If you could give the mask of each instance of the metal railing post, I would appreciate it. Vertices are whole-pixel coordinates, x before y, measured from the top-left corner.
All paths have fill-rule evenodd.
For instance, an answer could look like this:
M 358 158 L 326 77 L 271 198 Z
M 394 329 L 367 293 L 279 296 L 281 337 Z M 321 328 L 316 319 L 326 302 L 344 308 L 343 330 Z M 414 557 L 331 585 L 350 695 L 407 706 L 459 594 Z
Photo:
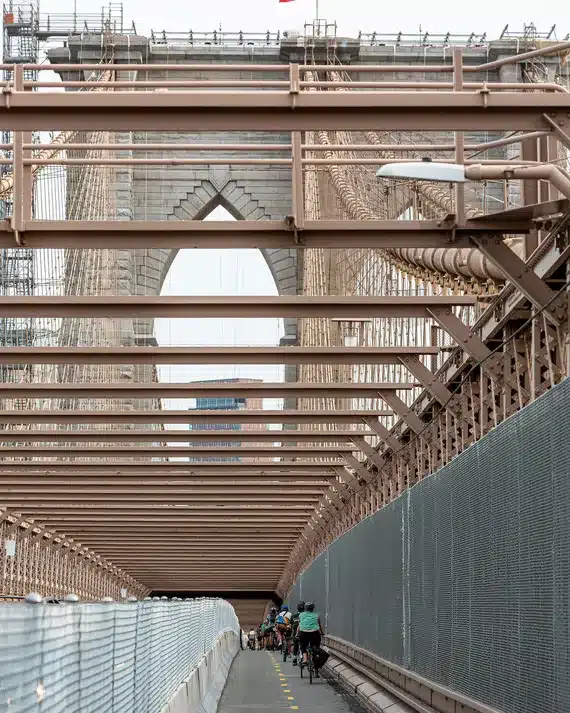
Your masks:
M 294 226 L 300 230 L 304 229 L 305 216 L 304 213 L 304 197 L 303 176 L 302 155 L 301 132 L 293 132 L 291 136 L 292 144 L 292 195 Z
M 463 54 L 461 48 L 454 48 L 453 53 L 453 88 L 455 92 L 459 92 L 463 91 Z M 463 184 L 459 183 L 455 185 L 455 209 L 457 223 L 462 224 L 465 220 L 465 188 Z M 457 164 L 463 165 L 465 160 L 464 149 L 464 134 L 460 131 L 454 132 L 455 142 L 455 160 Z

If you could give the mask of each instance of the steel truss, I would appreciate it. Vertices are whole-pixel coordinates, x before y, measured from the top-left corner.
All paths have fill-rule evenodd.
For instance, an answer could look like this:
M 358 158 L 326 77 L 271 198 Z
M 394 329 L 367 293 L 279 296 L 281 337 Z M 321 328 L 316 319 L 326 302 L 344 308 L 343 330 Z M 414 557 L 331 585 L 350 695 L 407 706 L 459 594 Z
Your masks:
M 446 463 L 498 423 L 567 375 L 565 268 L 569 252 L 566 225 L 570 185 L 565 169 L 530 158 L 514 165 L 501 162 L 465 164 L 470 181 L 521 181 L 535 196 L 523 208 L 505 209 L 496 215 L 468 215 L 462 190 L 457 191 L 452 210 L 437 219 L 362 219 L 343 204 L 343 220 L 312 219 L 306 209 L 310 172 L 322 167 L 342 185 L 347 168 L 379 163 L 360 143 L 301 143 L 301 132 L 456 131 L 452 161 L 462 161 L 465 149 L 460 132 L 471 130 L 528 131 L 518 141 L 552 141 L 568 146 L 565 123 L 570 115 L 570 95 L 557 85 L 469 83 L 465 73 L 497 68 L 498 62 L 466 68 L 456 50 L 453 65 L 406 67 L 356 67 L 359 73 L 453 73 L 450 82 L 336 81 L 328 66 L 255 66 L 255 71 L 276 72 L 276 80 L 124 80 L 113 73 L 106 92 L 30 92 L 50 82 L 26 81 L 24 71 L 40 71 L 44 66 L 3 66 L 15 79 L 4 83 L 0 128 L 14 130 L 12 169 L 14 208 L 11 222 L 0 229 L 0 246 L 83 248 L 266 247 L 396 249 L 478 249 L 509 283 L 500 296 L 482 301 L 470 296 L 308 296 L 269 298 L 133 298 L 116 295 L 0 298 L 0 318 L 49 316 L 70 319 L 242 316 L 318 319 L 329 335 L 333 323 L 383 319 L 428 321 L 446 335 L 452 351 L 443 353 L 433 344 L 411 348 L 308 346 L 275 349 L 181 349 L 84 347 L 1 349 L 0 364 L 284 363 L 302 366 L 340 365 L 335 378 L 313 382 L 217 384 L 202 385 L 76 381 L 0 384 L 0 423 L 11 426 L 46 424 L 81 426 L 77 432 L 9 429 L 0 437 L 0 500 L 18 512 L 4 511 L 2 530 L 54 552 L 84 553 L 90 567 L 108 567 L 89 547 L 148 581 L 159 559 L 169 571 L 158 584 L 171 583 L 182 554 L 175 541 L 183 539 L 186 581 L 246 582 L 238 565 L 228 566 L 228 551 L 247 562 L 276 544 L 288 562 L 275 562 L 262 575 L 284 594 L 299 570 L 333 538 Z M 57 128 L 64 130 L 291 131 L 291 141 L 273 162 L 290 168 L 293 188 L 292 215 L 285 221 L 239 221 L 233 225 L 187 221 L 40 221 L 32 219 L 31 174 L 37 165 L 137 166 L 130 157 L 82 159 L 34 156 L 26 132 Z M 98 411 L 94 399 L 138 400 L 188 396 L 300 398 L 299 410 L 235 412 Z M 216 448 L 220 455 L 240 456 L 238 462 L 174 461 L 169 457 L 208 457 L 210 448 L 169 447 L 170 431 L 136 432 L 136 425 L 167 423 L 305 426 L 300 431 L 237 432 L 246 446 Z M 371 364 L 404 369 L 408 379 L 358 381 L 340 378 L 347 366 Z M 503 239 L 513 234 L 530 236 L 541 232 L 535 253 L 518 258 Z M 176 444 L 233 438 L 223 431 L 171 433 Z M 134 65 L 137 73 L 193 71 L 191 65 Z M 201 65 L 195 71 L 251 72 L 253 66 Z M 89 400 L 86 410 L 51 407 L 54 396 L 68 406 L 77 398 Z M 461 311 L 488 306 L 473 326 L 460 318 Z M 379 143 L 373 148 L 391 162 L 399 146 Z M 142 165 L 185 165 L 178 159 L 146 159 Z M 205 551 L 212 555 L 213 568 L 200 579 Z M 90 70 L 90 65 L 62 65 L 56 71 Z M 172 93 L 124 91 L 138 88 L 178 89 Z M 67 81 L 57 87 L 86 88 L 90 82 Z M 22 398 L 30 407 L 18 412 L 11 403 Z M 134 147 L 124 143 L 102 151 L 129 151 Z M 96 65 L 98 71 L 115 73 L 117 65 Z M 60 535 L 29 522 L 36 517 Z M 217 160 L 187 159 L 186 164 L 213 163 Z

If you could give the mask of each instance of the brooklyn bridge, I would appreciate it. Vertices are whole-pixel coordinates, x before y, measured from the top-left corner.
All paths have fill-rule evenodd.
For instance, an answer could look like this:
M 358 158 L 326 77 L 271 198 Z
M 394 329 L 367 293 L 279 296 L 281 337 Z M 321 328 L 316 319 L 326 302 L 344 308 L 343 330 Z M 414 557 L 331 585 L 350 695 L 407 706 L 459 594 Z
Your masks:
M 0 526 L 3 566 L 0 581 L 0 711 L 179 712 L 360 710 L 433 713 L 557 713 L 570 710 L 570 508 L 569 265 L 570 42 L 533 29 L 501 35 L 340 36 L 335 24 L 315 20 L 298 33 L 136 33 L 113 10 L 81 21 L 42 15 L 35 3 L 5 5 L 0 160 Z M 327 684 L 307 689 L 278 654 L 240 652 L 244 635 L 284 601 L 294 610 L 298 601 L 315 602 L 323 624 Z M 240 276 L 243 289 L 212 294 L 200 255 L 259 250 L 266 264 Z M 241 344 L 206 343 L 207 325 L 223 318 L 253 325 Z M 167 286 L 180 259 L 189 267 L 175 292 Z M 257 339 L 270 319 L 278 327 L 275 341 Z M 204 368 L 217 378 L 188 379 L 188 366 Z M 271 272 L 272 290 L 258 290 L 259 269 Z M 241 377 L 245 365 L 253 375 L 273 366 L 274 379 Z M 160 339 L 158 324 L 167 325 L 169 340 Z M 200 325 L 189 336 L 184 320 Z

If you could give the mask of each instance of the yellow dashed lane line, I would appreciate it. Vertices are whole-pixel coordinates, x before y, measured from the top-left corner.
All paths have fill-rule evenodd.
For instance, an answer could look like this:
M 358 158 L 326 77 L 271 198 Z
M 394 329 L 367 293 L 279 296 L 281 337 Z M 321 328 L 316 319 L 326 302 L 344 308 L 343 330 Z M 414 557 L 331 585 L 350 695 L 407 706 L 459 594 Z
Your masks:
M 281 687 L 285 690 L 282 691 L 285 693 L 291 693 L 291 690 L 286 688 L 289 685 L 286 681 L 286 676 L 281 672 L 281 668 L 274 657 L 270 655 L 271 660 L 274 664 L 275 670 L 279 677 Z M 300 710 L 298 705 L 290 705 L 290 709 L 296 711 Z M 287 701 L 293 701 L 295 700 L 294 696 L 287 696 Z

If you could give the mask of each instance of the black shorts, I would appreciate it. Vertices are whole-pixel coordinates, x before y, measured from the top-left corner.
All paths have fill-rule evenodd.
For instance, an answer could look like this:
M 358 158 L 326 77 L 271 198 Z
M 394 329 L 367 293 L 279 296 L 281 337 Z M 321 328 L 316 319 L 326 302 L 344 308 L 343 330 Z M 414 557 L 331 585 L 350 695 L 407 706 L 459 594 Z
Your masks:
M 320 647 L 321 641 L 321 634 L 319 630 L 310 632 L 299 631 L 299 640 L 300 648 L 302 653 L 306 653 L 307 649 L 310 643 L 314 648 Z

